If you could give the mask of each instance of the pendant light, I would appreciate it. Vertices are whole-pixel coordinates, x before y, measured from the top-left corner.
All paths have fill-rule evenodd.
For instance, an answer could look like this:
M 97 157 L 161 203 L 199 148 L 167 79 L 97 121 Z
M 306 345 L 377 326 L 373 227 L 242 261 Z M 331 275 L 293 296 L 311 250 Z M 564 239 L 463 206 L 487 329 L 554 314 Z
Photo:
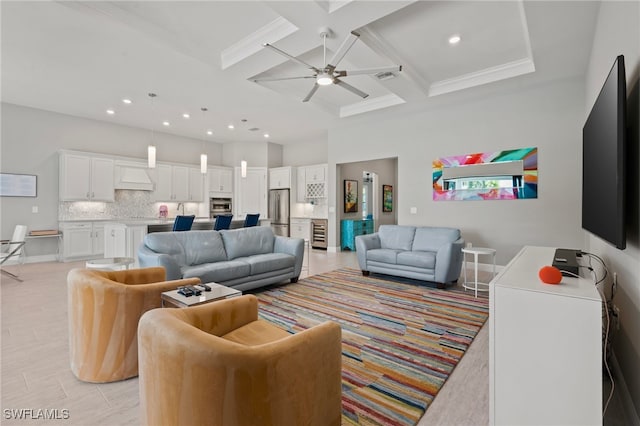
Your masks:
M 241 162 L 241 176 L 242 178 L 246 178 L 247 174 L 247 161 L 243 160 Z
M 153 100 L 157 95 L 154 93 L 147 93 L 151 101 L 151 113 L 152 117 L 151 138 L 151 142 L 148 146 L 148 153 L 147 151 L 148 159 L 148 168 L 156 168 L 156 147 L 153 143 L 154 141 L 154 129 L 155 125 L 153 120 L 155 119 L 154 112 L 154 105 Z
M 206 174 L 207 173 L 208 165 L 208 159 L 207 154 L 203 152 L 200 157 L 200 170 L 202 174 Z M 202 106 L 201 111 L 204 113 L 208 111 L 208 108 Z M 203 143 L 203 150 L 204 152 L 204 141 Z

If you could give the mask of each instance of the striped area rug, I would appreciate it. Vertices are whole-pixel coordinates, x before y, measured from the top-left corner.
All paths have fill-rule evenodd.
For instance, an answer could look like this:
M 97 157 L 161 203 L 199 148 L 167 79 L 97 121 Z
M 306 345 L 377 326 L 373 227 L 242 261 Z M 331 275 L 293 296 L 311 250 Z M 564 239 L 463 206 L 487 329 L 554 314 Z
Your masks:
M 415 281 L 379 275 L 364 278 L 359 270 L 341 269 L 301 280 L 297 283 L 270 289 L 256 294 L 260 304 L 260 317 L 294 333 L 327 320 L 337 321 L 342 326 L 343 352 L 342 385 L 343 425 L 416 425 L 488 317 L 488 301 L 486 297 L 475 299 L 472 292 L 466 293 L 454 290 L 438 290 Z

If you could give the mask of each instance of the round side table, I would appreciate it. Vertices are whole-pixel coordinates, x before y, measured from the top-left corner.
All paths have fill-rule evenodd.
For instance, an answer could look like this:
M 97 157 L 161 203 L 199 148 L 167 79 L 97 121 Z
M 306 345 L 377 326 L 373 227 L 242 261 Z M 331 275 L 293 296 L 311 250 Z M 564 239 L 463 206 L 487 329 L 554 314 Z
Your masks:
M 128 269 L 130 265 L 134 263 L 135 259 L 127 257 L 115 257 L 113 258 L 108 258 L 88 260 L 85 265 L 87 269 L 115 270 Z
M 489 291 L 489 283 L 481 282 L 478 281 L 478 259 L 480 255 L 491 255 L 493 267 L 492 273 L 495 278 L 495 259 L 496 251 L 495 249 L 478 247 L 468 247 L 462 249 L 464 260 L 464 279 L 463 288 L 475 291 L 475 297 L 477 297 L 479 291 Z M 467 254 L 471 254 L 473 255 L 475 278 L 474 282 L 469 282 L 467 278 Z M 478 287 L 483 285 L 483 288 Z

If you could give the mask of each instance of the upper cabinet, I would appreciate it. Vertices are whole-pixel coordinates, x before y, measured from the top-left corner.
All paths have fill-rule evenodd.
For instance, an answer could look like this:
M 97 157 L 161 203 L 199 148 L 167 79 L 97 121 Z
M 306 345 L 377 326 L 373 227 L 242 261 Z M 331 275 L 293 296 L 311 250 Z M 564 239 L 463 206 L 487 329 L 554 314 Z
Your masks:
M 242 219 L 246 214 L 251 214 L 260 213 L 261 218 L 268 218 L 267 203 L 267 168 L 256 167 L 247 169 L 246 177 L 241 177 L 240 168 L 236 168 L 236 181 L 233 208 L 234 208 L 234 215 Z
M 307 202 L 316 199 L 326 198 L 328 167 L 327 163 L 321 165 L 317 165 L 298 167 L 297 171 L 298 177 L 298 188 L 296 197 L 298 202 Z
M 203 198 L 202 175 L 199 169 L 176 165 L 158 164 L 155 170 L 155 183 L 154 200 L 159 201 L 182 202 L 201 202 Z
M 211 167 L 208 169 L 209 181 L 209 190 L 210 196 L 218 197 L 231 198 L 233 191 L 233 169 L 225 167 Z
M 60 158 L 59 189 L 59 196 L 61 201 L 101 201 L 114 202 L 114 160 L 108 158 L 96 157 L 74 154 L 61 153 Z
M 203 202 L 203 174 L 199 168 L 189 168 L 189 178 L 188 197 L 187 201 L 192 202 Z
M 280 167 L 278 168 L 273 168 L 269 169 L 269 189 L 287 189 L 292 188 L 292 177 L 293 171 L 291 167 Z

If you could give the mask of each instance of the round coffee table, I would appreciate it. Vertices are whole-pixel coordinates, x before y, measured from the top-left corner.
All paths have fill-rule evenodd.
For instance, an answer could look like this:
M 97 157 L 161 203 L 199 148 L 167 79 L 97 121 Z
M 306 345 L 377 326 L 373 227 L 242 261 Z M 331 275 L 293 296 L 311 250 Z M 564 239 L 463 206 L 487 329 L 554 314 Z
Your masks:
M 130 265 L 134 263 L 135 259 L 127 257 L 114 257 L 112 258 L 94 259 L 86 262 L 86 268 L 91 269 L 111 270 L 115 270 L 128 269 Z
M 467 247 L 462 249 L 464 260 L 464 279 L 463 288 L 475 291 L 475 297 L 477 297 L 478 291 L 489 291 L 489 283 L 481 282 L 478 281 L 478 257 L 481 255 L 488 255 L 492 256 L 493 271 L 493 277 L 495 277 L 495 259 L 496 251 L 495 249 L 479 247 Z M 472 283 L 467 280 L 467 254 L 472 254 L 474 258 L 474 265 L 475 279 Z M 483 288 L 478 287 L 483 285 Z

